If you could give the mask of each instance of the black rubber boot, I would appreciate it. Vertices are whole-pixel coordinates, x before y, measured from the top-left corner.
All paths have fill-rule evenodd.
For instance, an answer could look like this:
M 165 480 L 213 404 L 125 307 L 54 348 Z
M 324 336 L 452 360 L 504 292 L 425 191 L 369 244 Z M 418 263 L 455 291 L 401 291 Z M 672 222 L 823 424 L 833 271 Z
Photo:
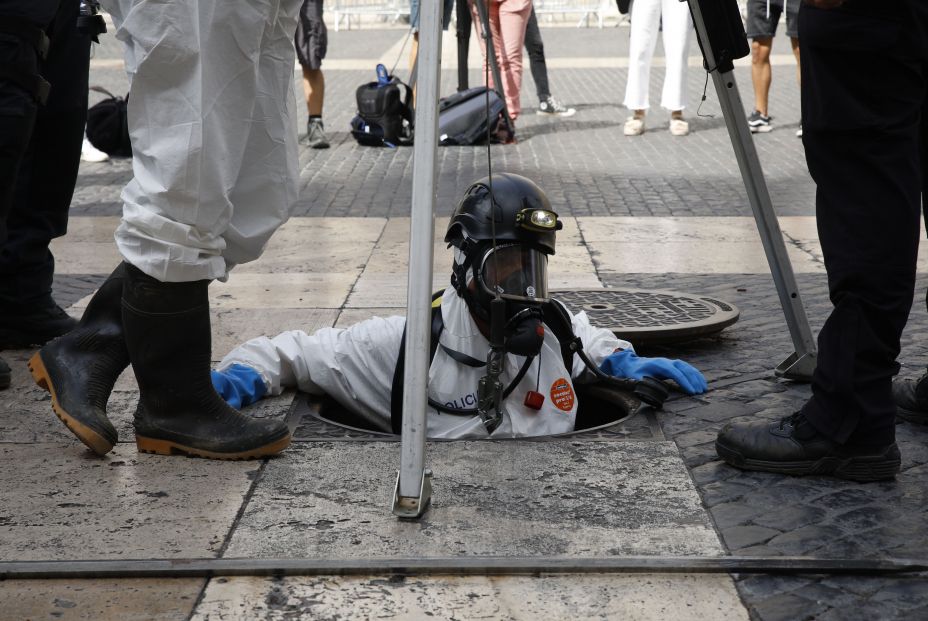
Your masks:
M 928 372 L 917 379 L 896 379 L 892 386 L 892 395 L 897 408 L 897 416 L 902 419 L 914 423 L 928 425 Z
M 227 404 L 215 391 L 210 376 L 211 339 L 207 280 L 179 283 L 164 283 L 148 276 L 133 266 L 127 266 L 127 278 L 123 296 L 123 321 L 128 349 L 140 391 L 139 405 L 134 417 L 138 451 L 165 455 L 180 454 L 216 459 L 252 459 L 277 454 L 289 446 L 291 435 L 284 421 L 257 419 L 244 415 Z
M 3 358 L 0 358 L 0 390 L 6 389 L 10 386 L 11 382 L 11 370 L 9 366 Z
M 99 455 L 108 453 L 117 441 L 117 431 L 107 417 L 106 406 L 112 389 L 120 374 L 130 364 L 123 333 L 121 300 L 126 266 L 123 262 L 114 271 L 93 296 L 76 328 L 46 345 L 33 355 L 28 364 L 30 372 L 38 385 L 50 392 L 54 412 L 81 441 Z

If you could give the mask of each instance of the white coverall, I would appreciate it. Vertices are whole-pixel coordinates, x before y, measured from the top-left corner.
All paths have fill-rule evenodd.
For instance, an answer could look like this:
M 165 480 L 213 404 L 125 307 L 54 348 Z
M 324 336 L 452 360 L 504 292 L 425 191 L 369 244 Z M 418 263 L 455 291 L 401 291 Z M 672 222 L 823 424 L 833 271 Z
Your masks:
M 313 394 L 327 394 L 369 422 L 373 428 L 391 432 L 391 388 L 406 319 L 396 316 L 387 318 L 374 317 L 345 329 L 323 328 L 311 336 L 300 330 L 285 332 L 273 338 L 261 337 L 250 340 L 225 356 L 218 367 L 220 371 L 234 364 L 244 365 L 258 371 L 271 395 L 280 394 L 284 387 L 294 387 Z M 582 361 L 576 355 L 570 373 L 565 369 L 558 341 L 551 329 L 546 329 L 542 349 L 519 384 L 502 404 L 506 415 L 492 438 L 536 436 L 569 432 L 574 429 L 578 401 L 571 380 L 587 372 Z M 457 408 L 475 408 L 478 381 L 485 373 L 485 368 L 474 368 L 455 361 L 439 346 L 429 370 L 428 396 L 437 402 Z M 441 308 L 444 324 L 440 344 L 484 362 L 490 347 L 488 341 L 480 332 L 465 303 L 451 287 L 443 293 Z M 488 437 L 488 432 L 479 417 L 448 414 L 429 408 L 427 415 L 427 436 L 431 438 L 459 439 Z M 597 365 L 618 348 L 632 349 L 631 344 L 617 338 L 608 330 L 591 326 L 584 312 L 572 316 L 572 326 L 592 361 Z M 505 358 L 501 380 L 507 388 L 526 358 L 509 354 Z M 545 396 L 542 408 L 536 411 L 525 406 L 523 402 L 529 390 L 536 390 Z
M 225 278 L 231 266 L 258 258 L 273 232 L 286 221 L 298 195 L 298 162 L 293 38 L 301 0 L 100 0 L 114 20 L 117 38 L 124 43 L 125 63 L 130 82 L 128 123 L 133 151 L 133 178 L 122 192 L 123 219 L 115 234 L 118 248 L 126 260 L 158 281 L 175 282 Z

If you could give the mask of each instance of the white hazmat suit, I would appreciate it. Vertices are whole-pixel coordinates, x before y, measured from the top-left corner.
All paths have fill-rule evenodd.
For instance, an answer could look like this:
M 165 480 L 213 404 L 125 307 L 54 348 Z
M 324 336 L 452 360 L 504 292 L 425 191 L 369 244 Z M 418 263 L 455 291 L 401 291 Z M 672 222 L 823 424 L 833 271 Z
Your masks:
M 369 422 L 372 427 L 387 432 L 391 431 L 391 389 L 406 319 L 397 316 L 385 318 L 374 317 L 345 329 L 324 328 L 311 335 L 299 330 L 284 332 L 273 338 L 261 337 L 250 340 L 225 356 L 217 368 L 221 371 L 236 363 L 252 368 L 261 376 L 270 394 L 280 394 L 284 387 L 294 387 L 313 394 L 327 394 Z M 519 384 L 502 404 L 506 415 L 491 438 L 536 436 L 571 432 L 574 428 L 578 403 L 572 381 L 587 372 L 582 361 L 576 355 L 570 372 L 565 368 L 558 340 L 550 329 L 546 329 L 542 349 Z M 485 373 L 485 368 L 477 368 L 458 363 L 439 346 L 429 369 L 428 395 L 430 399 L 454 408 L 475 408 L 478 381 Z M 444 327 L 439 340 L 444 347 L 484 362 L 490 347 L 488 341 L 480 332 L 465 303 L 451 287 L 441 297 L 441 309 Z M 427 416 L 427 435 L 431 438 L 458 439 L 491 437 L 479 417 L 442 413 L 430 407 Z M 631 344 L 616 337 L 609 330 L 593 327 L 583 312 L 571 316 L 572 327 L 594 364 L 599 364 L 617 349 L 632 349 Z M 501 380 L 506 387 L 517 374 L 526 358 L 506 354 Z M 523 402 L 528 391 L 537 391 L 545 397 L 540 411 L 528 408 Z
M 126 261 L 164 283 L 225 278 L 231 266 L 258 258 L 273 232 L 285 222 L 298 195 L 298 163 L 293 39 L 301 0 L 250 0 L 246 2 L 223 0 L 100 0 L 114 20 L 117 38 L 123 42 L 130 87 L 128 122 L 133 150 L 133 178 L 122 192 L 123 219 L 116 233 L 117 246 Z

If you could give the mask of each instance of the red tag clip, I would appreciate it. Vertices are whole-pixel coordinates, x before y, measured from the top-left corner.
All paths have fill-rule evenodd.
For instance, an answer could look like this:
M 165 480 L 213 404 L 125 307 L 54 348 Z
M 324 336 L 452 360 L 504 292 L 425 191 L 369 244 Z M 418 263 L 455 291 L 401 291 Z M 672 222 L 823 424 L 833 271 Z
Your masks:
M 537 411 L 541 409 L 545 399 L 544 395 L 536 391 L 530 391 L 525 395 L 524 405 L 529 408 Z

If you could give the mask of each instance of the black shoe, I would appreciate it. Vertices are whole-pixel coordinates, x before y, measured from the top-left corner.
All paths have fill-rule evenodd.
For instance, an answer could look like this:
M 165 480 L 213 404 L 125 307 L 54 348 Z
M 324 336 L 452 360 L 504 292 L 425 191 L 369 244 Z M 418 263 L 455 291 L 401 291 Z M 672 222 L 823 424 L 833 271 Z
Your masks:
M 717 453 L 725 462 L 739 469 L 770 472 L 801 476 L 810 474 L 831 475 L 839 478 L 862 482 L 890 479 L 900 470 L 901 458 L 896 442 L 877 448 L 863 448 L 842 446 L 818 433 L 800 412 L 775 422 L 757 421 L 746 423 L 729 423 L 719 432 L 716 444 Z
M 135 415 L 136 440 L 139 451 L 166 455 L 179 454 L 216 459 L 252 459 L 278 454 L 290 444 L 291 436 L 286 424 L 281 420 L 257 419 L 244 415 L 227 404 L 215 391 L 210 376 L 211 341 L 207 280 L 176 283 L 161 282 L 128 265 L 123 297 L 123 322 L 128 350 L 140 391 L 139 405 Z
M 71 317 L 49 297 L 46 302 L 34 307 L 5 309 L 0 310 L 0 349 L 20 349 L 43 345 L 49 341 L 74 329 L 77 325 L 77 320 Z
M 897 408 L 897 417 L 910 422 L 920 424 L 928 424 L 928 372 L 919 379 L 896 379 L 892 385 L 892 395 Z
M 101 286 L 93 296 L 76 328 L 67 334 L 50 342 L 33 355 L 28 364 L 31 373 L 37 384 L 50 392 L 53 410 L 60 420 L 86 445 L 100 456 L 110 451 L 118 440 L 117 431 L 108 418 L 106 408 L 111 391 L 120 374 L 130 364 L 122 328 L 121 303 L 126 264 L 121 264 Z
M 3 358 L 0 358 L 0 390 L 6 389 L 10 386 L 11 382 L 11 370 L 9 366 Z
M 564 117 L 568 117 L 572 116 L 577 112 L 574 108 L 565 106 L 552 96 L 547 96 L 549 97 L 540 100 L 538 109 L 535 114 Z

